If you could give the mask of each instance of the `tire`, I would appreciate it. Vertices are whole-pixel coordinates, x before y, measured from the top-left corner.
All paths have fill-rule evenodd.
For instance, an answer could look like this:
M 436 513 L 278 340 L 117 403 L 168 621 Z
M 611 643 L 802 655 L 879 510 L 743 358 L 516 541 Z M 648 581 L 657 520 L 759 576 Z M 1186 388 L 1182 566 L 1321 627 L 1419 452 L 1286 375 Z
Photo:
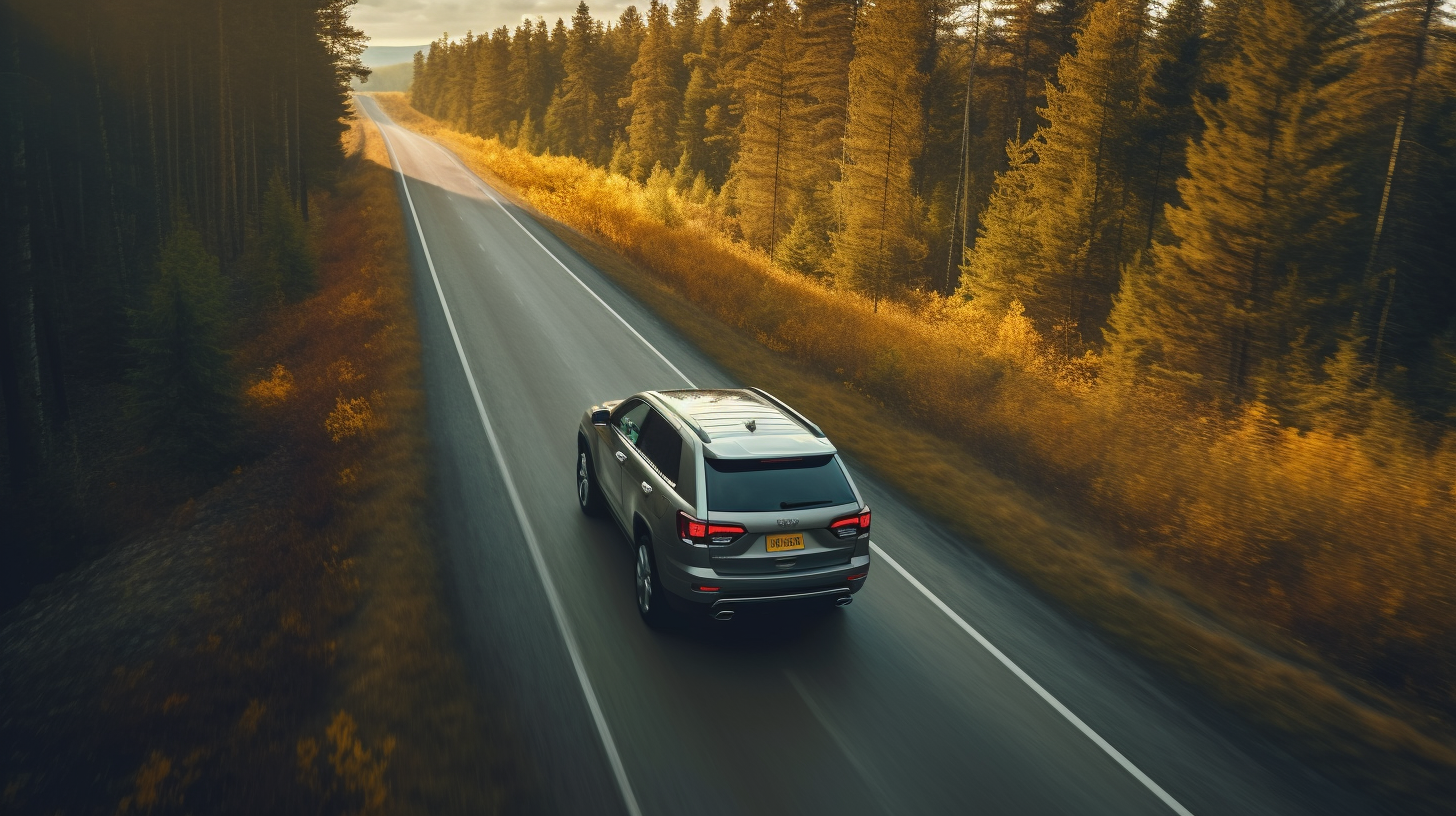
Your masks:
M 588 447 L 579 440 L 578 453 L 576 464 L 577 494 L 580 508 L 586 516 L 597 517 L 603 515 L 605 508 L 605 501 L 594 468 L 594 464 Z
M 636 598 L 639 614 L 648 626 L 655 629 L 663 627 L 670 619 L 672 614 L 666 592 L 660 581 L 649 537 L 645 535 L 638 539 L 634 564 Z

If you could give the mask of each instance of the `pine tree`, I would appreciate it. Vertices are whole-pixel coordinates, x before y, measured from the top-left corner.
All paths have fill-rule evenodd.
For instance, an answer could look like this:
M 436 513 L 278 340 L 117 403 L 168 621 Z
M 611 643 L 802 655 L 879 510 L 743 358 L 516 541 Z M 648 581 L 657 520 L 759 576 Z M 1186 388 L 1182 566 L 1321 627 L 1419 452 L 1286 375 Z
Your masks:
M 796 129 L 799 134 L 798 169 L 794 183 L 798 193 L 796 206 L 805 211 L 807 222 L 827 228 L 833 219 L 832 188 L 839 177 L 839 162 L 843 155 L 849 93 L 849 66 L 853 50 L 853 34 L 856 5 L 848 0 L 805 0 L 800 4 L 801 14 L 796 59 L 789 71 L 795 106 Z
M 1186 146 L 1200 133 L 1200 121 L 1192 103 L 1204 76 L 1203 63 L 1204 0 L 1174 0 L 1159 23 L 1142 89 L 1136 141 L 1150 157 L 1141 180 L 1139 195 L 1143 200 L 1146 220 L 1138 246 L 1143 250 L 1151 248 L 1158 228 L 1163 222 L 1165 205 L 1179 203 L 1175 180 L 1184 175 Z
M 1375 4 L 1364 28 L 1360 64 L 1349 84 L 1354 90 L 1345 106 L 1356 110 L 1347 120 L 1352 139 L 1350 159 L 1357 172 L 1362 193 L 1360 231 L 1369 236 L 1360 273 L 1367 334 L 1371 334 L 1372 380 L 1378 381 L 1394 364 L 1427 368 L 1436 360 L 1426 339 L 1442 331 L 1456 307 L 1456 288 L 1451 271 L 1456 242 L 1444 226 L 1454 218 L 1452 187 L 1456 179 L 1456 147 L 1449 135 L 1456 127 L 1451 118 L 1456 79 L 1449 47 L 1443 48 L 1441 41 L 1454 39 L 1447 10 L 1435 0 L 1389 0 Z
M 1328 8 L 1296 0 L 1251 0 L 1241 11 L 1236 54 L 1214 77 L 1227 91 L 1226 101 L 1216 103 L 1201 97 L 1196 105 L 1205 127 L 1202 140 L 1188 148 L 1188 176 L 1177 184 L 1184 206 L 1167 210 L 1172 242 L 1155 246 L 1156 279 L 1150 311 L 1158 333 L 1159 354 L 1167 368 L 1197 380 L 1204 395 L 1254 396 L 1255 384 L 1277 391 L 1278 384 L 1258 375 L 1290 347 L 1294 329 L 1327 327 L 1333 324 L 1317 312 L 1342 309 L 1334 276 L 1339 265 L 1342 226 L 1350 220 L 1344 167 L 1332 156 L 1329 111 L 1339 90 L 1339 66 L 1347 59 L 1348 21 Z M 1279 293 L 1294 313 L 1272 313 Z M 1315 336 L 1310 349 L 1317 353 L 1328 345 Z M 1302 292 L 1287 294 L 1291 282 Z
M 599 45 L 596 28 L 586 4 L 583 0 L 577 6 L 563 59 L 565 75 L 560 91 L 549 108 L 545 124 L 547 142 L 554 153 L 584 157 L 595 161 L 600 152 L 605 134 L 601 111 L 602 104 L 599 67 Z
M 627 128 L 630 147 L 634 155 L 634 175 L 642 179 L 656 166 L 675 167 L 680 155 L 676 141 L 677 126 L 681 116 L 681 99 L 675 87 L 676 69 L 674 63 L 676 53 L 667 5 L 652 0 L 648 16 L 647 31 L 637 59 L 632 69 L 632 93 L 623 103 L 632 110 L 631 121 Z
M 738 85 L 743 112 L 739 151 L 732 173 L 739 222 L 745 237 L 750 243 L 773 252 L 787 227 L 791 212 L 790 179 L 798 168 L 798 125 L 790 71 L 794 65 L 797 18 L 787 2 L 775 2 L 770 8 L 768 37 L 754 55 Z
M 1128 212 L 1136 210 L 1137 202 L 1129 189 L 1128 177 L 1133 159 L 1133 115 L 1137 101 L 1141 72 L 1140 51 L 1147 17 L 1142 0 L 1104 0 L 1093 8 L 1084 31 L 1077 38 L 1077 51 L 1061 60 L 1056 84 L 1047 86 L 1046 124 L 1030 143 L 1037 161 L 1019 167 L 1026 179 L 1018 179 L 1030 200 L 1026 203 L 999 202 L 1009 214 L 986 218 L 983 236 L 992 246 L 975 254 L 973 292 L 1015 292 L 1033 322 L 1045 331 L 1059 325 L 1062 333 L 1095 331 L 1103 325 L 1119 281 L 1120 267 L 1127 259 L 1123 238 Z M 1019 248 L 1022 237 L 1000 237 L 994 232 L 1001 227 L 1022 231 L 1026 207 L 1035 212 L 1032 218 L 1042 235 L 1036 242 L 1037 260 L 1003 253 L 1007 248 Z
M 829 240 L 830 226 L 821 208 L 801 208 L 796 211 L 790 229 L 780 242 L 775 253 L 776 261 L 784 267 L 807 276 L 819 278 L 826 275 L 826 265 L 832 251 Z
M 713 8 L 699 26 L 700 40 L 699 51 L 686 57 L 692 73 L 684 95 L 682 120 L 679 125 L 678 138 L 683 150 L 680 164 L 684 173 L 695 176 L 701 172 L 715 188 L 721 186 L 726 177 L 730 162 L 728 134 L 721 132 L 724 110 L 729 103 L 729 90 L 718 85 L 722 44 L 723 22 L 721 9 Z
M 1036 198 L 1032 143 L 1012 140 L 1006 147 L 1010 165 L 997 178 L 994 190 L 982 216 L 982 232 L 964 267 L 959 294 L 974 301 L 992 315 L 999 316 L 1005 313 L 1013 301 L 1024 302 L 1042 300 L 1038 285 L 1043 279 L 1041 237 L 1043 225 L 1040 202 Z
M 921 131 L 920 95 L 926 77 L 918 70 L 928 17 L 925 6 L 916 0 L 884 0 L 864 5 L 855 35 L 855 55 L 850 66 L 848 121 L 839 182 L 835 191 L 841 228 L 833 237 L 836 284 L 869 296 L 877 309 L 879 300 L 909 283 L 907 272 L 917 269 L 927 250 L 914 228 L 919 206 L 912 187 L 911 162 L 919 155 Z
M 448 32 L 439 39 L 430 43 L 427 53 L 411 87 L 411 102 L 417 109 L 432 115 L 438 112 L 443 89 L 444 80 L 448 70 Z
M 476 65 L 477 74 L 472 99 L 471 120 L 474 133 L 487 138 L 500 136 L 510 122 L 519 120 L 516 103 L 510 92 L 511 87 L 509 70 L 511 41 L 509 28 L 503 26 L 491 32 L 489 39 L 480 50 Z
M 230 448 L 235 419 L 235 388 L 225 347 L 227 338 L 226 284 L 219 271 L 218 259 L 206 249 L 202 238 L 185 215 L 178 215 L 158 257 L 156 279 L 150 288 L 146 307 L 134 316 L 133 365 L 130 374 L 133 407 L 157 451 L 170 458 L 201 465 L 215 465 Z
M 671 16 L 674 50 L 676 56 L 675 75 L 675 86 L 680 94 L 684 93 L 691 78 L 692 69 L 687 58 L 692 55 L 701 51 L 701 6 L 699 0 L 675 0 Z
M 771 13 L 776 0 L 730 0 L 723 36 L 723 44 L 717 80 L 718 86 L 729 91 L 731 95 L 729 104 L 720 114 L 720 131 L 730 137 L 729 153 L 736 157 L 739 148 L 735 138 L 741 129 L 741 119 L 743 112 L 742 79 L 750 63 L 771 30 Z
M 449 68 L 441 93 L 439 108 L 439 117 L 460 130 L 470 130 L 470 117 L 476 71 L 474 55 L 476 38 L 469 31 L 460 42 L 451 45 Z
M 551 94 L 549 55 L 550 46 L 548 33 L 544 20 L 538 19 L 534 25 L 528 20 L 516 28 L 511 43 L 508 71 L 513 84 L 512 93 L 520 113 L 522 123 L 528 117 L 535 123 L 542 122 Z
M 627 130 L 631 117 L 631 105 L 620 102 L 631 96 L 632 84 L 631 70 L 636 61 L 646 33 L 645 24 L 635 6 L 628 6 L 619 16 L 617 24 L 605 33 L 602 40 L 603 74 L 603 116 L 607 133 L 606 139 L 611 145 L 611 158 L 615 160 L 616 146 L 620 143 L 625 150 L 629 139 Z
M 298 209 L 290 198 L 281 172 L 275 171 L 270 180 L 268 189 L 264 196 L 259 216 L 258 250 L 263 273 L 261 277 L 269 302 L 279 297 L 289 302 L 297 302 L 312 294 L 316 287 L 316 265 L 308 244 L 306 226 Z

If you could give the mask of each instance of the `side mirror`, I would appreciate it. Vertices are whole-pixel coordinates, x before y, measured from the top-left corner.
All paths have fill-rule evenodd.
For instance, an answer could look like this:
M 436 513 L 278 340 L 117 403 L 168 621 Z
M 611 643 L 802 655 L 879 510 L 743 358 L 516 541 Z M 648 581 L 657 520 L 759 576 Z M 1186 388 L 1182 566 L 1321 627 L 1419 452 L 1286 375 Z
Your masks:
M 596 426 L 607 426 L 609 422 L 610 412 L 604 408 L 594 408 L 591 415 L 592 423 Z

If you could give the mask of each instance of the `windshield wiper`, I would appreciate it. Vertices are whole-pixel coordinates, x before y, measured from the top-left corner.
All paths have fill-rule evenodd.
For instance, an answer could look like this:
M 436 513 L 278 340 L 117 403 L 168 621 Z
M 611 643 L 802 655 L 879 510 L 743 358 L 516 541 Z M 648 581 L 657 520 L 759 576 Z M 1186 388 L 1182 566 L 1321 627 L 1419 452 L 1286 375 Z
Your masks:
M 833 500 L 827 499 L 821 500 L 813 500 L 798 502 L 781 502 L 780 507 L 785 510 L 792 509 L 796 509 L 818 505 L 829 504 Z

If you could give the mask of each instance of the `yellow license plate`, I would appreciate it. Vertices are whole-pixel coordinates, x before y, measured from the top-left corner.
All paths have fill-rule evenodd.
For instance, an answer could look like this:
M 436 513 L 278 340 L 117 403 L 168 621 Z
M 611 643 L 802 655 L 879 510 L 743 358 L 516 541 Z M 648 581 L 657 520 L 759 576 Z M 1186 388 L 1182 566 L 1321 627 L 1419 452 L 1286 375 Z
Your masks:
M 791 533 L 789 534 L 771 534 L 766 537 L 766 548 L 768 552 L 778 552 L 804 549 L 803 533 Z

